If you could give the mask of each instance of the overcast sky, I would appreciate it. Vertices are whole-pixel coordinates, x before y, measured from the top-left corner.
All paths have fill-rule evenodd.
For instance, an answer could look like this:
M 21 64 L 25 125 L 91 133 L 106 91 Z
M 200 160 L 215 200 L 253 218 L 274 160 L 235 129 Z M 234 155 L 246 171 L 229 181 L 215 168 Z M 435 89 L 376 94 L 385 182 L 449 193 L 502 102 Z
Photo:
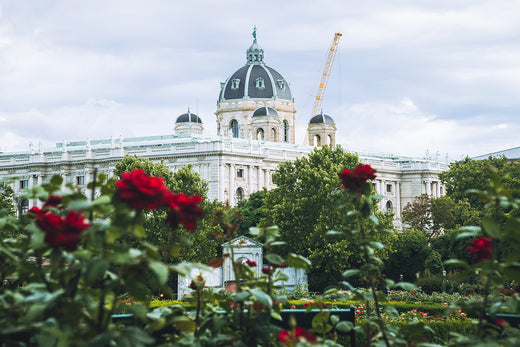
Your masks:
M 283 75 L 290 84 L 297 110 L 297 143 L 302 143 L 327 53 L 335 32 L 343 33 L 323 104 L 323 111 L 336 119 L 338 141 L 350 150 L 424 157 L 427 150 L 453 160 L 520 146 L 520 0 L 355 1 L 351 0 L 291 1 L 265 1 L 69 0 L 0 0 L 0 148 L 5 151 L 27 150 L 30 142 L 48 147 L 63 141 L 171 134 L 176 117 L 190 109 L 202 118 L 207 135 L 216 135 L 215 113 L 220 84 L 246 62 L 245 50 L 251 45 L 253 26 L 257 26 L 258 43 L 265 51 L 265 62 Z

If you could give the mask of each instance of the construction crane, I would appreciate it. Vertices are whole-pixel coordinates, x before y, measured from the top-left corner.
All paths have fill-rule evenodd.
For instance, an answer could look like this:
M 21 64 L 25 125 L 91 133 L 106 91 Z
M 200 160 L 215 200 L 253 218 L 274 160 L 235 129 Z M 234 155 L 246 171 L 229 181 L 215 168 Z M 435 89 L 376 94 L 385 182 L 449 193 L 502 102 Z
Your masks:
M 317 115 L 320 111 L 323 99 L 330 73 L 331 72 L 337 49 L 339 42 L 339 40 L 342 35 L 341 33 L 335 33 L 333 41 L 328 54 L 325 66 L 316 97 L 311 115 L 311 117 Z

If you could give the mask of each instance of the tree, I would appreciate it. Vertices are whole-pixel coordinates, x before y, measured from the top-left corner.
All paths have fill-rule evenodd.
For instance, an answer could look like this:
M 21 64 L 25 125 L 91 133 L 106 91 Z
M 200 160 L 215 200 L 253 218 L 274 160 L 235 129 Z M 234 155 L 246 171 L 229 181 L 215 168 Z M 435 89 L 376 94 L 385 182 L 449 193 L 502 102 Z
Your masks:
M 265 198 L 265 206 L 266 216 L 262 221 L 262 225 L 278 225 L 283 240 L 287 242 L 286 251 L 309 257 L 314 249 L 323 248 L 328 241 L 326 237 L 327 231 L 339 229 L 344 218 L 337 209 L 342 196 L 333 193 L 341 189 L 341 182 L 338 176 L 339 172 L 346 168 L 354 168 L 358 163 L 357 155 L 345 152 L 342 147 L 331 148 L 326 145 L 318 149 L 314 149 L 308 156 L 298 159 L 294 162 L 287 162 L 279 165 L 273 176 L 273 181 L 278 187 L 268 192 Z
M 387 276 L 396 281 L 400 279 L 400 275 L 404 276 L 402 280 L 411 282 L 415 281 L 415 277 L 416 273 L 424 271 L 425 265 L 425 261 L 429 255 L 430 250 L 428 246 L 428 239 L 420 230 L 412 230 L 399 233 L 396 241 L 394 245 L 394 251 L 385 263 L 385 272 Z
M 162 177 L 170 190 L 175 193 L 182 192 L 188 195 L 199 195 L 205 199 L 201 204 L 205 216 L 197 224 L 197 229 L 192 233 L 181 227 L 172 236 L 172 231 L 167 221 L 167 211 L 163 209 L 157 209 L 148 214 L 144 223 L 147 241 L 159 247 L 167 243 L 170 238 L 174 237 L 182 243 L 173 251 L 172 258 L 178 261 L 196 261 L 205 263 L 217 256 L 221 242 L 212 235 L 219 227 L 213 225 L 213 217 L 216 211 L 222 206 L 220 202 L 207 200 L 208 183 L 201 179 L 199 174 L 193 171 L 191 165 L 184 167 L 173 173 L 163 162 L 155 163 L 148 159 L 128 156 L 116 164 L 115 174 L 119 176 L 124 172 L 128 172 L 138 168 L 150 175 Z
M 14 192 L 10 185 L 4 182 L 0 182 L 0 210 L 5 210 L 7 214 L 14 216 L 16 215 L 16 211 L 14 207 Z
M 309 274 L 309 290 L 320 291 L 329 285 L 336 284 L 341 280 L 341 273 L 346 269 L 358 268 L 364 264 L 360 264 L 361 254 L 358 245 L 359 234 L 339 233 L 333 236 L 326 235 L 329 230 L 339 231 L 358 230 L 359 226 L 346 216 L 346 203 L 341 181 L 338 175 L 345 168 L 353 169 L 358 163 L 358 158 L 355 154 L 347 153 L 339 146 L 335 148 L 324 146 L 314 150 L 309 155 L 292 163 L 288 162 L 280 165 L 273 176 L 273 181 L 278 187 L 268 192 L 264 200 L 264 217 L 260 223 L 265 226 L 272 225 L 279 225 L 281 237 L 286 243 L 280 251 L 283 255 L 290 252 L 309 257 L 312 263 Z M 393 239 L 393 214 L 385 212 L 377 212 L 379 222 L 377 240 L 386 245 L 391 244 Z M 384 259 L 387 253 L 377 255 Z
M 260 222 L 266 215 L 264 208 L 264 200 L 267 192 L 264 188 L 264 190 L 258 191 L 251 194 L 248 199 L 244 199 L 238 202 L 236 209 L 242 220 L 240 222 L 238 219 L 238 215 L 233 222 L 235 224 L 239 224 L 238 235 L 249 235 L 249 228 L 257 226 Z
M 491 158 L 480 160 L 474 160 L 467 157 L 462 161 L 450 163 L 449 170 L 439 174 L 439 178 L 446 184 L 446 194 L 456 202 L 463 200 L 464 198 L 468 198 L 470 205 L 478 210 L 484 209 L 484 204 L 476 194 L 468 194 L 468 190 L 486 190 L 489 181 L 494 170 L 500 178 L 500 182 L 507 188 L 520 189 L 520 163 L 510 163 L 504 156 L 496 158 L 490 157 Z
M 479 215 L 478 211 L 471 207 L 466 197 L 456 202 L 449 197 L 443 197 L 435 198 L 423 193 L 412 202 L 407 204 L 403 210 L 402 219 L 405 229 L 413 229 L 422 231 L 430 240 L 444 232 L 455 229 L 461 226 L 476 225 L 479 221 Z

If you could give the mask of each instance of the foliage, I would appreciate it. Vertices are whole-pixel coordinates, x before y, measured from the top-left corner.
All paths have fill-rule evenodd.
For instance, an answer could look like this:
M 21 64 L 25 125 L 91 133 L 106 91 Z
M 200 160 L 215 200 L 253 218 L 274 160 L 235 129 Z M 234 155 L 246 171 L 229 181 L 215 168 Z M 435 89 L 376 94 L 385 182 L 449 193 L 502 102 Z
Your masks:
M 416 273 L 420 273 L 424 271 L 425 261 L 429 254 L 428 239 L 421 231 L 415 230 L 400 232 L 397 236 L 397 240 L 394 245 L 394 253 L 391 254 L 385 264 L 385 274 L 390 278 L 396 281 L 399 280 L 414 282 L 416 278 Z
M 497 171 L 495 177 L 505 188 L 516 190 L 520 190 L 520 163 L 510 163 L 504 156 L 500 157 L 491 157 L 487 159 L 479 160 L 475 160 L 468 157 L 461 161 L 449 163 L 449 169 L 438 176 L 446 186 L 446 194 L 457 202 L 467 198 L 471 207 L 481 211 L 486 203 L 479 199 L 477 194 L 468 194 L 468 191 L 473 190 L 483 191 L 487 189 L 488 183 L 493 175 L 493 171 Z
M 425 262 L 425 267 L 426 271 L 432 274 L 441 274 L 443 270 L 443 266 L 442 259 L 440 253 L 434 250 L 432 250 L 426 259 Z
M 14 207 L 14 192 L 11 186 L 5 182 L 4 181 L 0 181 L 0 210 L 4 210 L 7 214 L 14 216 L 16 215 L 16 211 Z
M 426 194 L 422 194 L 406 205 L 403 210 L 402 215 L 402 219 L 405 229 L 413 229 L 422 231 L 427 236 L 429 240 L 438 236 L 445 232 L 455 229 L 461 226 L 474 225 L 479 222 L 479 212 L 471 207 L 466 197 L 457 202 L 448 197 L 441 197 L 435 198 Z
M 281 164 L 273 175 L 273 182 L 278 187 L 266 193 L 265 202 L 266 217 L 262 220 L 262 225 L 279 225 L 282 240 L 288 242 L 285 248 L 286 252 L 294 252 L 309 257 L 314 250 L 323 248 L 328 241 L 326 234 L 328 230 L 339 230 L 345 223 L 344 214 L 337 210 L 341 196 L 332 194 L 340 190 L 340 181 L 338 174 L 343 168 L 354 168 L 358 161 L 358 156 L 346 152 L 339 146 L 332 148 L 325 146 L 318 149 L 314 149 L 310 154 L 295 161 Z M 299 242 L 291 242 L 296 239 Z
M 162 177 L 167 187 L 174 193 L 182 192 L 188 195 L 199 195 L 205 199 L 201 205 L 204 213 L 204 218 L 200 220 L 195 231 L 191 233 L 184 228 L 179 228 L 173 234 L 167 222 L 167 211 L 163 209 L 154 210 L 147 214 L 144 223 L 144 228 L 146 232 L 145 240 L 164 251 L 163 246 L 173 238 L 177 239 L 180 244 L 170 251 L 169 259 L 179 261 L 196 261 L 205 263 L 217 256 L 220 250 L 220 242 L 211 235 L 221 229 L 213 225 L 213 215 L 222 207 L 218 201 L 207 201 L 208 183 L 201 179 L 199 174 L 193 171 L 190 164 L 173 173 L 163 162 L 155 163 L 148 159 L 135 156 L 128 156 L 116 164 L 114 172 L 119 178 L 123 172 L 129 172 L 136 169 L 141 169 L 149 175 Z
M 241 235 L 248 235 L 250 227 L 255 227 L 259 225 L 261 220 L 265 218 L 266 214 L 264 207 L 264 201 L 267 191 L 264 189 L 250 194 L 249 198 L 239 201 L 236 208 L 240 219 L 237 215 L 233 218 L 233 222 L 239 225 L 238 234 Z

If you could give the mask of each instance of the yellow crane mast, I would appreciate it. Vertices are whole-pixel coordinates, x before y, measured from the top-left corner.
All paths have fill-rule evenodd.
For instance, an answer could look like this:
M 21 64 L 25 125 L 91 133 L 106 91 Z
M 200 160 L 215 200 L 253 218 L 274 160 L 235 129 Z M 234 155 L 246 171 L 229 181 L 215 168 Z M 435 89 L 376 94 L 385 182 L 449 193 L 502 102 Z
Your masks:
M 335 33 L 333 41 L 328 54 L 325 66 L 316 97 L 311 115 L 311 117 L 317 115 L 320 111 L 324 95 L 329 77 L 335 57 L 340 37 L 343 35 L 340 33 Z

